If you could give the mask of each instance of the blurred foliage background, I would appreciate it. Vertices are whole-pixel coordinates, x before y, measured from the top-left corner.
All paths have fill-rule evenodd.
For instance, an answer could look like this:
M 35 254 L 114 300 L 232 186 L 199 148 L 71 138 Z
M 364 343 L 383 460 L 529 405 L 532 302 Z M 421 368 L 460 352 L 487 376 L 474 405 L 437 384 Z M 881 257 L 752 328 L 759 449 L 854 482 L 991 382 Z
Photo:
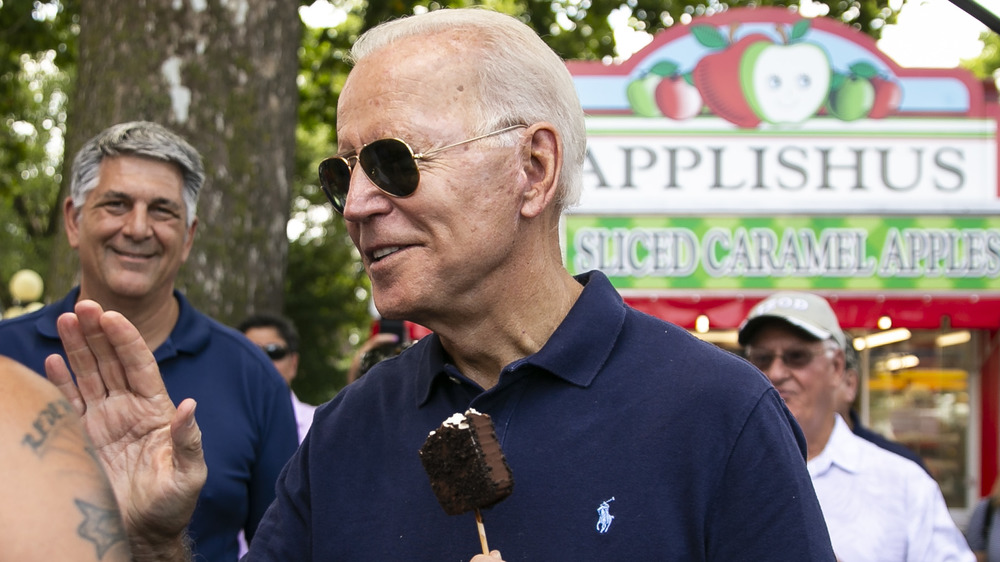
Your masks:
M 302 337 L 300 372 L 294 388 L 300 397 L 315 404 L 327 400 L 343 387 L 351 353 L 369 335 L 371 328 L 367 279 L 338 215 L 331 213 L 315 180 L 316 164 L 336 148 L 335 119 L 337 98 L 349 70 L 344 60 L 348 47 L 361 32 L 387 19 L 422 11 L 479 4 L 517 16 L 535 29 L 563 58 L 618 61 L 625 57 L 616 41 L 612 21 L 648 35 L 698 16 L 744 6 L 786 6 L 795 11 L 799 3 L 769 0 L 726 2 L 682 0 L 487 0 L 482 2 L 387 0 L 372 2 L 348 0 L 301 2 L 302 15 L 324 7 L 333 24 L 316 26 L 315 21 L 304 21 L 297 84 L 300 96 L 296 134 L 294 182 L 287 239 L 273 242 L 288 245 L 283 312 L 297 324 Z M 0 0 L 0 181 L 0 308 L 13 306 L 6 282 L 19 269 L 31 268 L 48 280 L 53 242 L 63 236 L 59 221 L 67 101 L 74 95 L 81 0 Z M 894 23 L 903 3 L 895 0 L 827 0 L 810 7 L 878 39 L 885 25 Z M 962 63 L 982 79 L 990 79 L 1000 65 L 1000 39 L 993 33 L 983 33 L 985 47 L 980 57 Z M 238 263 L 226 275 L 242 275 Z M 47 302 L 63 296 L 46 292 Z M 219 318 L 231 324 L 240 319 Z M 330 342 L 332 336 L 346 341 Z

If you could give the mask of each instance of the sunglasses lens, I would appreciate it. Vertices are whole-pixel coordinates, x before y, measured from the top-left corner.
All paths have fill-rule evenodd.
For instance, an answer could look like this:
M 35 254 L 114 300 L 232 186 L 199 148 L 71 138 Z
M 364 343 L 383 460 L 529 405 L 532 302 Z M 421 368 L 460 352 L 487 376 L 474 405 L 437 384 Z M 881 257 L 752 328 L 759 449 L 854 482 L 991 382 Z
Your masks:
M 345 159 L 340 157 L 330 157 L 321 162 L 318 169 L 321 186 L 325 194 L 337 212 L 342 213 L 346 202 L 346 198 L 350 183 L 351 175 L 350 167 Z
M 747 356 L 748 361 L 760 370 L 763 371 L 768 369 L 772 363 L 775 357 L 774 353 L 768 354 L 751 354 Z
M 782 358 L 783 362 L 790 368 L 802 368 L 809 364 L 813 360 L 813 355 L 811 352 L 804 350 L 794 350 L 785 353 Z
M 408 145 L 397 139 L 382 139 L 365 146 L 359 155 L 359 162 L 368 178 L 384 192 L 397 197 L 405 197 L 413 194 L 419 182 L 419 172 L 412 152 Z
M 770 368 L 776 357 L 780 357 L 782 362 L 786 367 L 796 369 L 802 368 L 810 364 L 814 357 L 813 352 L 806 350 L 790 350 L 778 355 L 774 353 L 752 353 L 747 356 L 747 360 L 759 369 L 764 371 Z
M 262 347 L 262 349 L 270 359 L 275 361 L 282 359 L 289 353 L 289 349 L 285 347 L 275 344 L 269 344 Z

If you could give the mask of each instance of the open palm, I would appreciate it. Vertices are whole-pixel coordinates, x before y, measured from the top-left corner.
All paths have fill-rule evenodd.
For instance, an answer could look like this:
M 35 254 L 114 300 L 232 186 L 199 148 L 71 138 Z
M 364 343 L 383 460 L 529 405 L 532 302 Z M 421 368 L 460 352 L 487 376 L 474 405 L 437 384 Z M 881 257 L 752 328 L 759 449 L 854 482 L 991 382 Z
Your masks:
M 150 543 L 165 542 L 183 535 L 207 475 L 201 444 L 201 435 L 194 418 L 195 402 L 188 398 L 175 408 L 164 386 L 155 360 L 136 328 L 119 313 L 103 311 L 97 303 L 85 300 L 76 304 L 75 312 L 59 317 L 58 328 L 71 368 L 76 375 L 75 382 L 65 362 L 57 354 L 46 359 L 46 375 L 64 394 L 79 415 L 114 489 L 131 540 Z

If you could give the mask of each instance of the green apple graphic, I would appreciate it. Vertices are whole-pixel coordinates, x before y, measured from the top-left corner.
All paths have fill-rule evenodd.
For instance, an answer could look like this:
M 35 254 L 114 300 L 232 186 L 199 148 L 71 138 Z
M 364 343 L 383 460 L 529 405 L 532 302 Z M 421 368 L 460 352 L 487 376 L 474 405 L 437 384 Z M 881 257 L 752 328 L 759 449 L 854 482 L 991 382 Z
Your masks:
M 798 124 L 814 116 L 822 106 L 827 96 L 831 78 L 831 69 L 828 56 L 820 46 L 810 43 L 783 44 L 760 42 L 749 47 L 740 62 L 740 85 L 750 107 L 763 121 L 774 124 Z
M 865 60 L 859 60 L 850 65 L 847 73 L 836 73 L 832 79 L 830 96 L 827 102 L 827 112 L 845 121 L 850 121 L 862 118 L 877 119 L 883 118 L 898 109 L 902 96 L 901 88 L 887 72 L 880 71 L 873 63 Z
M 656 63 L 646 72 L 628 83 L 626 87 L 626 96 L 635 114 L 644 117 L 659 117 L 663 115 L 656 101 L 656 90 L 663 78 L 675 74 L 679 67 L 674 61 L 664 60 Z
M 644 117 L 660 117 L 661 113 L 655 102 L 654 95 L 655 90 L 661 78 L 651 74 L 646 75 L 629 82 L 626 88 L 626 95 L 630 105 L 635 114 Z
M 826 106 L 828 113 L 844 121 L 852 121 L 866 117 L 872 109 L 875 99 L 875 88 L 869 79 L 852 73 L 848 75 L 838 74 L 834 76 Z

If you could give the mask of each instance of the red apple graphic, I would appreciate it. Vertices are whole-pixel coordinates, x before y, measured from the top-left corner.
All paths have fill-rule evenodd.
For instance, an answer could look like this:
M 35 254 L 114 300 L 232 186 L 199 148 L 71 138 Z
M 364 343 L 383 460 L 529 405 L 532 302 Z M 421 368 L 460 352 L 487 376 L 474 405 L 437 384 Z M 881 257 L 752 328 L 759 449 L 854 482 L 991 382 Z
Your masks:
M 881 119 L 896 111 L 899 107 L 902 95 L 900 86 L 894 81 L 877 76 L 870 79 L 874 89 L 874 99 L 871 111 L 869 112 L 868 117 L 874 119 Z
M 674 75 L 662 79 L 655 89 L 655 99 L 658 107 L 664 116 L 677 120 L 685 120 L 697 116 L 701 111 L 703 104 L 702 98 L 698 90 L 681 75 Z
M 666 77 L 678 75 L 678 64 L 670 60 L 660 60 L 650 68 L 628 83 L 626 89 L 626 96 L 634 113 L 643 117 L 660 117 L 664 114 L 658 106 L 657 94 L 658 86 Z
M 704 56 L 695 66 L 692 75 L 693 81 L 709 109 L 714 114 L 729 121 L 742 128 L 755 128 L 762 120 L 751 108 L 742 91 L 740 81 L 740 65 L 745 51 L 752 45 L 762 42 L 773 44 L 773 40 L 762 34 L 751 34 L 742 38 L 722 51 Z

